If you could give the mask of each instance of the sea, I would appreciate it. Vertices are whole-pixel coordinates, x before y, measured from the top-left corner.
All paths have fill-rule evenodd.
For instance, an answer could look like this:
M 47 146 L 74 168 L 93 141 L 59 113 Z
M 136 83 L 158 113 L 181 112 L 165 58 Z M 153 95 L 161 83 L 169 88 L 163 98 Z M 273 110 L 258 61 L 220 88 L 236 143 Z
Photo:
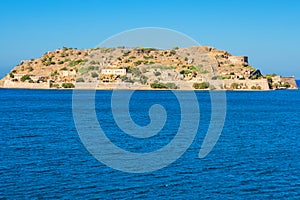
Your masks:
M 160 169 L 139 173 L 133 173 L 114 168 L 98 160 L 86 147 L 81 139 L 77 129 L 72 108 L 73 90 L 38 90 L 16 89 L 0 89 L 0 199 L 222 199 L 300 199 L 300 90 L 256 91 L 226 91 L 226 116 L 221 134 L 216 144 L 210 153 L 205 158 L 199 158 L 199 151 L 211 122 L 212 111 L 211 94 L 207 91 L 195 92 L 200 110 L 200 118 L 197 133 L 190 146 L 177 160 Z M 95 107 L 97 119 L 108 138 L 119 148 L 138 154 L 153 152 L 163 148 L 176 138 L 177 131 L 181 123 L 181 117 L 180 103 L 172 91 L 136 91 L 132 94 L 129 105 L 129 111 L 132 119 L 138 126 L 145 126 L 150 123 L 149 110 L 153 104 L 158 104 L 164 107 L 167 115 L 164 126 L 155 136 L 147 138 L 137 138 L 127 134 L 116 124 L 111 105 L 112 91 L 95 91 Z

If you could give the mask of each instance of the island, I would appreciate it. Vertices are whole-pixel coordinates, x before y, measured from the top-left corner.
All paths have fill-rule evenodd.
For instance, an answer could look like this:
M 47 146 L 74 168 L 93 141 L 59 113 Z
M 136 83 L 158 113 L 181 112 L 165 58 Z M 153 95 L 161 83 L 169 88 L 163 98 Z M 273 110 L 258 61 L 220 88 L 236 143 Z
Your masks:
M 206 46 L 195 46 L 186 48 L 173 47 L 172 49 L 160 49 L 139 47 L 129 48 L 124 47 L 108 48 L 77 49 L 64 47 L 51 52 L 47 52 L 39 58 L 35 59 L 21 61 L 21 63 L 13 68 L 0 82 L 0 88 L 19 88 L 42 89 L 83 89 L 90 84 L 96 89 L 102 90 L 125 89 L 139 90 L 164 89 L 193 90 L 263 90 L 286 89 L 297 89 L 297 85 L 294 77 L 282 77 L 275 74 L 262 74 L 260 70 L 255 68 L 249 64 L 247 56 L 234 56 L 226 51 Z

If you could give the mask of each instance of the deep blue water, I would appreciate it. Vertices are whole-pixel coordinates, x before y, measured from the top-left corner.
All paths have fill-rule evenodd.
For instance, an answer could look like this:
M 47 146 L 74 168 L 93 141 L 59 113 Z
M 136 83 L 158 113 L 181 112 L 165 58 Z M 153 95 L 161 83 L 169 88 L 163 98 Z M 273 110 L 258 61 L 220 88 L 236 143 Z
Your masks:
M 198 153 L 210 121 L 210 97 L 208 92 L 197 92 L 201 113 L 201 119 L 198 133 L 193 143 L 186 153 L 175 162 L 167 167 L 153 172 L 138 174 L 125 173 L 110 168 L 98 161 L 86 150 L 77 133 L 72 114 L 72 91 L 62 90 L 16 90 L 0 89 L 0 153 L 1 157 L 0 166 L 0 199 L 46 199 L 50 198 L 79 199 L 137 199 L 141 198 L 150 199 L 221 199 L 267 199 L 300 199 L 300 91 L 237 92 L 227 92 L 227 115 L 224 128 L 219 141 L 211 153 L 203 159 L 198 159 Z M 180 119 L 180 112 L 177 101 L 172 93 L 167 91 L 136 91 L 131 100 L 131 114 L 136 123 L 142 125 L 149 123 L 148 110 L 152 103 L 161 103 L 169 113 L 165 127 L 159 134 L 149 139 L 133 139 L 120 131 L 114 121 L 110 106 L 111 91 L 98 91 L 96 95 L 96 106 L 98 119 L 106 131 L 107 136 L 117 145 L 124 149 L 135 152 L 148 152 L 156 150 L 162 147 L 172 140 L 178 128 Z

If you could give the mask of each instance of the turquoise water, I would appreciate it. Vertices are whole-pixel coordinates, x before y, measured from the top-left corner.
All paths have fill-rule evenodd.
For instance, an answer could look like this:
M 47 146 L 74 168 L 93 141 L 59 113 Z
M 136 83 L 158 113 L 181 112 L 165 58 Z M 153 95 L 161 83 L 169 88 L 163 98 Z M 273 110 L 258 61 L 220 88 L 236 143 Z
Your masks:
M 197 92 L 201 114 L 200 126 L 194 142 L 185 154 L 175 162 L 167 167 L 157 171 L 141 174 L 133 174 L 121 172 L 110 168 L 96 160 L 85 148 L 78 136 L 72 115 L 72 91 L 55 90 L 51 91 L 41 90 L 16 90 L 0 89 L 0 153 L 1 157 L 0 166 L 0 199 L 39 199 L 58 198 L 71 199 L 75 198 L 84 199 L 96 198 L 101 199 L 194 199 L 205 198 L 218 199 L 222 198 L 247 199 L 263 199 L 268 198 L 275 199 L 300 198 L 300 91 L 237 92 L 227 92 L 227 116 L 222 134 L 217 144 L 211 153 L 203 159 L 198 159 L 198 153 L 210 121 L 210 97 L 208 92 Z M 149 139 L 135 139 L 125 134 L 116 126 L 111 111 L 110 103 L 111 91 L 98 91 L 96 95 L 96 107 L 98 119 L 109 138 L 118 146 L 129 151 L 138 152 L 148 152 L 156 150 L 169 143 L 175 134 L 180 122 L 180 111 L 175 97 L 170 91 L 136 91 L 131 100 L 131 115 L 137 124 L 142 125 L 149 123 L 148 108 L 155 103 L 163 104 L 169 114 L 165 126 L 159 134 Z

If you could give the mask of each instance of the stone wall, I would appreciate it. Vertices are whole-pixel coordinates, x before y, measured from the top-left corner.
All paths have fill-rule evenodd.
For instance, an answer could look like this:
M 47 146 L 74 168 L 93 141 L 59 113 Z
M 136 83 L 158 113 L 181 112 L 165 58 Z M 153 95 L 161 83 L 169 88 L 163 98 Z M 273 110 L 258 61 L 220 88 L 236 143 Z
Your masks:
M 248 63 L 248 57 L 244 56 L 229 56 L 228 58 L 231 63 L 235 64 L 239 64 Z
M 253 87 L 260 88 L 262 90 L 267 90 L 271 89 L 269 87 L 268 81 L 267 79 L 253 80 L 235 80 L 229 79 L 231 80 L 223 80 L 221 81 L 223 84 L 224 89 L 233 89 L 231 88 L 230 88 L 233 83 L 236 83 L 240 85 L 240 88 L 237 89 L 251 89 Z
M 294 77 L 281 77 L 281 82 L 283 83 L 287 82 L 292 86 L 289 88 L 293 88 L 293 89 L 297 88 L 297 84 Z
M 3 86 L 5 88 L 21 88 L 38 89 L 48 89 L 50 88 L 50 84 L 48 82 L 42 83 L 37 83 L 21 82 L 14 82 L 9 80 L 5 80 Z

